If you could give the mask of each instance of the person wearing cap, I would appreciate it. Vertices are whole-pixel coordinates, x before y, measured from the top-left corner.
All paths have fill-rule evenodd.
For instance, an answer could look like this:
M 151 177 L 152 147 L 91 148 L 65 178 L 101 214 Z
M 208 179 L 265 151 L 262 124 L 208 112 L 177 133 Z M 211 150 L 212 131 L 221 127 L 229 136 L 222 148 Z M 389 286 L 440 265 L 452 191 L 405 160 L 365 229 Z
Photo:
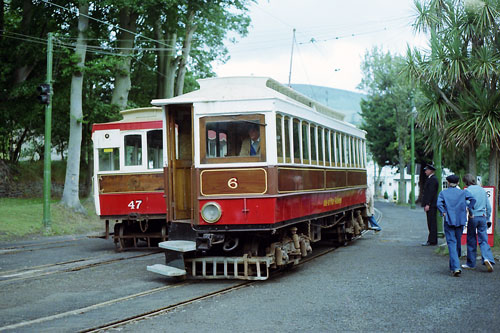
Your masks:
M 426 213 L 427 223 L 429 233 L 427 241 L 428 242 L 422 243 L 422 246 L 430 246 L 437 245 L 437 209 L 436 204 L 438 188 L 438 182 L 436 177 L 434 173 L 436 169 L 433 165 L 427 164 L 424 170 L 425 174 L 427 178 L 424 185 L 422 204 Z
M 461 272 L 460 266 L 461 246 L 461 238 L 463 233 L 463 229 L 467 221 L 467 212 L 466 208 L 472 209 L 476 201 L 468 191 L 457 188 L 459 177 L 455 175 L 451 175 L 446 178 L 449 187 L 439 193 L 437 201 L 437 208 L 443 217 L 443 223 L 446 240 L 449 252 L 449 267 L 453 276 L 460 276 Z
M 483 263 L 489 272 L 493 272 L 493 266 L 495 263 L 491 249 L 487 241 L 488 237 L 487 230 L 491 225 L 490 219 L 491 215 L 491 205 L 488 199 L 486 191 L 476 183 L 476 179 L 472 174 L 467 174 L 462 178 L 467 187 L 466 189 L 476 201 L 474 208 L 469 210 L 469 219 L 467 225 L 467 263 L 461 266 L 465 269 L 475 269 L 476 265 L 477 245 L 479 243 Z

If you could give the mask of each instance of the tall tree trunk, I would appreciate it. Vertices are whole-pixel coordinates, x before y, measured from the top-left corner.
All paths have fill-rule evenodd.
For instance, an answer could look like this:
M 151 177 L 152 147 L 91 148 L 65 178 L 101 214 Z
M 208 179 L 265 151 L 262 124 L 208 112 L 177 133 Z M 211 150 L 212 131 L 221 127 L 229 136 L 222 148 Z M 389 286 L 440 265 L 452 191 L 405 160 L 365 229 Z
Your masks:
M 164 80 L 163 78 L 166 72 L 165 67 L 165 61 L 166 53 L 164 45 L 165 45 L 165 39 L 161 23 L 161 19 L 159 17 L 155 23 L 155 36 L 157 41 L 159 42 L 157 46 L 158 50 L 157 51 L 157 65 L 158 69 L 156 77 L 157 78 L 156 97 L 158 99 L 163 97 L 164 86 Z
M 475 145 L 471 142 L 467 148 L 468 154 L 468 173 L 472 174 L 473 176 L 477 176 L 477 154 Z
M 168 32 L 164 35 L 162 26 L 160 20 L 158 20 L 155 25 L 155 33 L 157 40 L 162 42 L 158 44 L 157 57 L 158 64 L 157 85 L 157 98 L 170 98 L 174 96 L 174 90 L 176 71 L 177 67 L 176 50 L 175 46 L 176 44 L 177 34 L 174 32 Z
M 118 106 L 122 110 L 126 109 L 129 92 L 131 88 L 130 70 L 131 66 L 131 56 L 133 53 L 134 40 L 135 36 L 132 32 L 136 32 L 136 21 L 138 17 L 138 13 L 131 12 L 130 8 L 124 7 L 120 11 L 119 15 L 120 27 L 126 29 L 127 31 L 120 30 L 118 37 L 118 47 L 122 56 L 115 68 L 115 83 L 111 100 L 111 103 Z
M 64 190 L 61 202 L 64 205 L 78 212 L 85 213 L 85 211 L 79 200 L 79 185 L 80 165 L 82 134 L 82 122 L 83 118 L 82 103 L 83 77 L 83 70 L 78 70 L 73 75 L 71 84 L 70 117 L 70 132 Z M 87 1 L 81 1 L 79 6 L 78 35 L 75 53 L 80 61 L 76 64 L 79 69 L 83 69 L 85 65 L 86 47 L 87 49 L 86 38 L 86 34 L 88 27 L 88 17 L 89 5 Z
M 383 166 L 378 166 L 379 168 L 378 167 L 377 184 L 376 189 L 378 189 L 378 193 L 375 193 L 375 196 L 378 197 L 383 197 L 383 193 L 381 193 L 381 188 L 378 184 L 380 183 L 381 179 L 381 175 L 383 168 Z
M 164 89 L 162 98 L 169 98 L 174 97 L 175 78 L 177 70 L 178 60 L 176 56 L 176 49 L 175 47 L 177 36 L 176 32 L 168 32 L 166 36 L 168 47 L 168 49 L 165 55 L 165 74 L 163 78 L 165 83 L 163 85 Z
M 176 85 L 175 90 L 175 95 L 178 96 L 183 94 L 184 83 L 187 66 L 188 61 L 191 48 L 193 35 L 197 28 L 197 24 L 193 24 L 195 16 L 194 12 L 191 12 L 189 16 L 187 25 L 186 30 L 186 34 L 183 45 L 182 55 L 180 61 L 178 72 Z

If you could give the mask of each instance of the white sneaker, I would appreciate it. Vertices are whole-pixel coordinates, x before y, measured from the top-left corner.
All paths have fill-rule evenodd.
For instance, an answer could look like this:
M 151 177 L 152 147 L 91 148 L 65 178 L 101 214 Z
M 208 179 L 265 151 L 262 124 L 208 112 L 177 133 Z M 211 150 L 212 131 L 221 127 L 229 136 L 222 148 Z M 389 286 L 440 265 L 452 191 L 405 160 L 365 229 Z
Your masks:
M 486 260 L 485 259 L 484 263 L 488 271 L 489 272 L 493 272 L 494 268 L 493 270 L 493 266 L 490 261 Z
M 475 269 L 475 267 L 471 267 L 466 264 L 462 264 L 461 266 L 463 269 L 467 269 L 471 270 Z

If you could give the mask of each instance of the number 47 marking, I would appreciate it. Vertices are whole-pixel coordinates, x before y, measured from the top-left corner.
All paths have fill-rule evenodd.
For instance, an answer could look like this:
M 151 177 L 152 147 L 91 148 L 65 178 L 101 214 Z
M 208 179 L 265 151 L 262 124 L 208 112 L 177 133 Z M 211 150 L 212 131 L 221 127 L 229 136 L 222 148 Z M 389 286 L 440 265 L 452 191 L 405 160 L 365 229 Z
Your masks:
M 135 209 L 139 209 L 141 204 L 142 204 L 142 200 L 132 200 L 128 205 L 128 207 L 131 207 L 129 208 L 133 210 Z

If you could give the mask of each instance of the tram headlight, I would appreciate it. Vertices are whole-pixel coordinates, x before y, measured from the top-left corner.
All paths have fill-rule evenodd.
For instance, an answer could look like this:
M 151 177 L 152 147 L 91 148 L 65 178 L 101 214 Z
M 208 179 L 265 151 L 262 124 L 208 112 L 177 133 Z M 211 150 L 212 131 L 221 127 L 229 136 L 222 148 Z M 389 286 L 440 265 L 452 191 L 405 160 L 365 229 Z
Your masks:
M 222 213 L 221 208 L 219 204 L 215 202 L 208 202 L 202 207 L 201 211 L 201 215 L 204 221 L 208 223 L 213 223 L 217 222 L 220 218 Z

